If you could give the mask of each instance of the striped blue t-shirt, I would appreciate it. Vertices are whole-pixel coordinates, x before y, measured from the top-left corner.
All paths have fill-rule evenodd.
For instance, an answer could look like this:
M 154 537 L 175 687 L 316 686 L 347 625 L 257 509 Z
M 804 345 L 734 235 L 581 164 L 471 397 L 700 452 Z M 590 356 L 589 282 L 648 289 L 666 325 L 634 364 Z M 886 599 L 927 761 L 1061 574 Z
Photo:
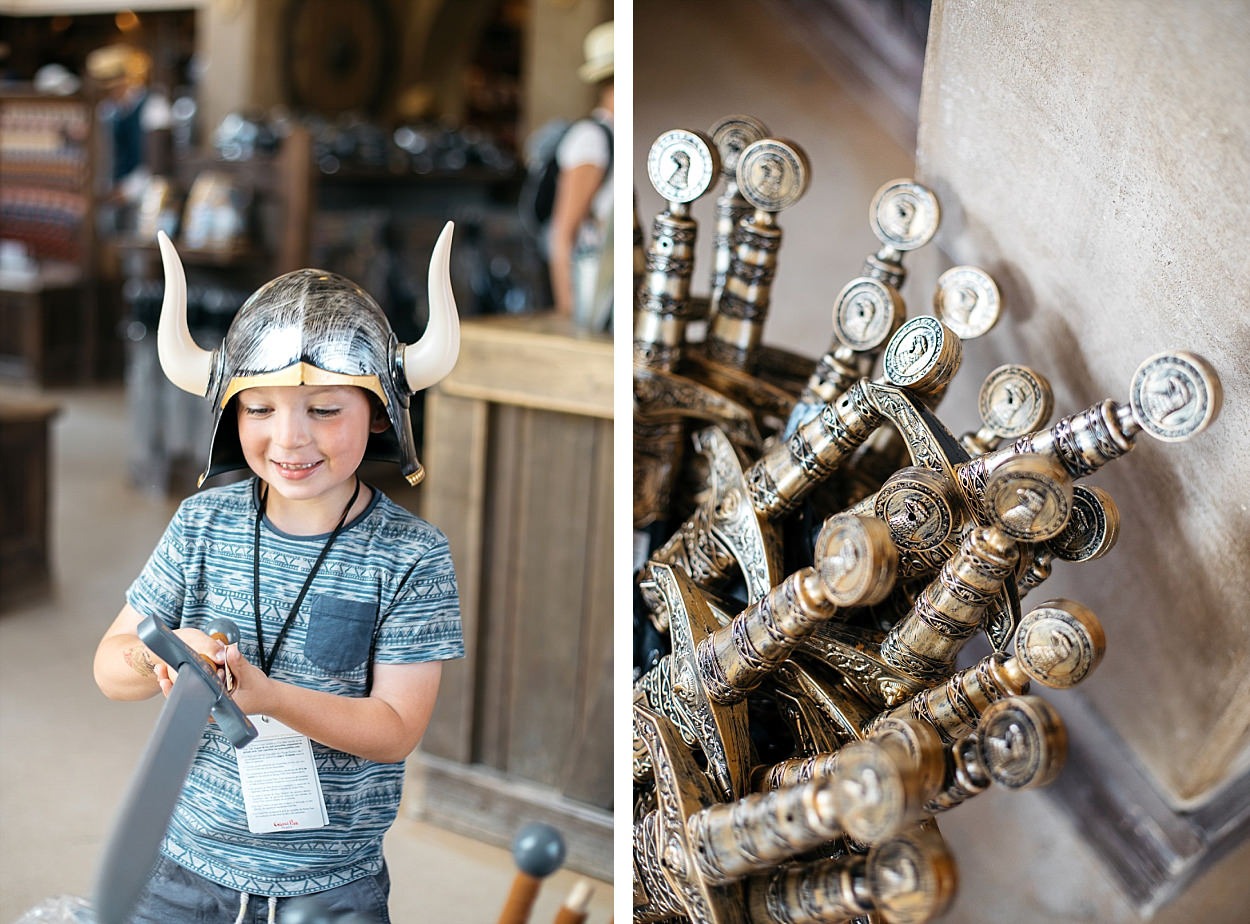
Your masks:
M 277 654 L 269 676 L 288 683 L 345 696 L 365 696 L 370 646 L 375 664 L 397 664 L 461 658 L 464 654 L 456 579 L 446 537 L 436 528 L 376 491 L 366 511 L 342 530 L 313 582 Z M 376 763 L 312 742 L 330 824 L 319 829 L 253 834 L 248 829 L 234 747 L 210 722 L 161 848 L 170 859 L 223 886 L 256 895 L 291 896 L 330 889 L 381 870 L 382 840 L 398 812 L 405 765 Z M 257 483 L 254 479 L 201 492 L 184 500 L 140 575 L 126 593 L 129 604 L 142 615 L 159 618 L 172 628 L 202 627 L 214 617 L 230 617 L 240 629 L 240 653 L 259 664 L 253 604 L 253 547 Z M 267 657 L 328 535 L 293 537 L 263 520 L 260 541 L 260 609 Z

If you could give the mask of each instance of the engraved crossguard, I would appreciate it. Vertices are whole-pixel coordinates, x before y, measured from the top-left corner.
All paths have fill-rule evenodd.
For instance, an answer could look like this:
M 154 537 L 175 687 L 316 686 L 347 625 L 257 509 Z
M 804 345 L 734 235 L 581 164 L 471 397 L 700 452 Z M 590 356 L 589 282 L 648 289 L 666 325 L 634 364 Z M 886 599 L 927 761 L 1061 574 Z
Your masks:
M 982 715 L 993 702 L 1028 692 L 1031 680 L 1056 690 L 1073 687 L 1090 674 L 1100 662 L 1105 650 L 1105 635 L 1100 622 L 1092 611 L 1075 601 L 1055 598 L 1024 615 L 1015 633 L 1015 653 L 994 652 L 973 666 L 953 674 L 944 682 L 917 693 L 909 701 L 882 714 L 868 724 L 864 732 L 869 733 L 888 716 L 918 719 L 934 727 L 946 742 L 953 741 L 975 730 Z
M 635 701 L 668 716 L 681 730 L 690 744 L 698 743 L 708 754 L 723 754 L 734 762 L 717 781 L 727 793 L 745 790 L 745 749 L 724 738 L 740 736 L 742 720 L 731 711 L 821 625 L 843 608 L 879 602 L 891 590 L 896 567 L 895 554 L 883 524 L 873 518 L 840 516 L 829 519 L 817 542 L 815 565 L 797 570 L 766 595 L 739 613 L 727 626 L 712 626 L 705 604 L 681 571 L 666 565 L 657 566 L 653 573 L 670 614 L 673 651 L 634 684 Z M 640 740 L 634 740 L 634 779 L 647 780 L 651 772 Z
M 815 487 L 829 478 L 887 419 L 887 413 L 900 420 L 921 421 L 932 430 L 943 433 L 953 452 L 960 452 L 954 438 L 910 395 L 944 387 L 957 370 L 962 353 L 959 339 L 934 318 L 924 316 L 904 323 L 887 345 L 884 378 L 876 382 L 862 378 L 786 439 L 773 445 L 741 475 L 747 498 L 730 494 L 702 504 L 650 558 L 651 563 L 679 566 L 709 590 L 724 580 L 739 565 L 748 572 L 749 560 L 740 549 L 731 551 L 710 524 L 726 518 L 718 512 L 723 506 L 731 506 L 737 520 L 749 517 L 760 524 L 769 524 L 794 510 Z M 763 559 L 765 552 L 752 546 L 750 558 Z M 857 508 L 856 514 L 873 515 L 872 506 Z

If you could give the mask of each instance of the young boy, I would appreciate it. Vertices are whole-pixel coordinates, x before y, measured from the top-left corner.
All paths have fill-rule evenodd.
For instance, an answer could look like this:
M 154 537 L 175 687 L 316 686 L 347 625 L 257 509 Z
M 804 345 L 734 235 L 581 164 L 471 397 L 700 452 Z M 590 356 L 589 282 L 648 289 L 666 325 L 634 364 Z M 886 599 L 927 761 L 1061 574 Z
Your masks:
M 133 920 L 139 922 L 274 920 L 285 898 L 316 893 L 331 911 L 357 910 L 386 924 L 389 881 L 380 847 L 398 809 L 406 758 L 422 737 L 435 702 L 443 659 L 463 657 L 457 586 L 446 539 L 439 530 L 360 481 L 356 471 L 364 458 L 396 460 L 412 485 L 421 480 L 408 414 L 409 395 L 438 381 L 454 366 L 460 342 L 448 274 L 450 223 L 436 245 L 430 271 L 430 322 L 419 343 L 398 345 L 383 312 L 364 291 L 335 274 L 306 269 L 277 278 L 256 292 L 239 311 L 218 351 L 203 351 L 187 328 L 185 276 L 173 246 L 161 236 L 167 288 L 157 339 L 162 367 L 175 385 L 212 399 L 215 417 L 206 476 L 246 466 L 255 478 L 195 494 L 182 504 L 96 651 L 95 681 L 110 699 L 133 700 L 171 691 L 172 673 L 136 636 L 143 617 L 158 618 L 229 676 L 235 701 L 262 731 L 312 757 L 257 768 L 209 722 L 162 846 L 160 860 Z M 228 647 L 203 632 L 208 621 L 223 616 L 235 621 L 241 637 Z

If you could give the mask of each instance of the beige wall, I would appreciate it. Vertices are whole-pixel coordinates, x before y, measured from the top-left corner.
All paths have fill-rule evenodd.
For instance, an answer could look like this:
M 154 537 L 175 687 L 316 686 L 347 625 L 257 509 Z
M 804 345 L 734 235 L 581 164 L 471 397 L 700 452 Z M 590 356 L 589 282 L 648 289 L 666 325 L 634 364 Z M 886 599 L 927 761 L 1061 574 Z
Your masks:
M 921 177 L 940 195 L 945 216 L 938 241 L 961 261 L 978 262 L 998 278 L 1009 313 L 1005 323 L 965 354 L 965 389 L 998 362 L 1025 359 L 1052 378 L 1058 415 L 1109 398 L 1125 401 L 1138 362 L 1162 350 L 1181 348 L 1203 355 L 1217 367 L 1225 389 L 1224 413 L 1211 430 L 1187 444 L 1164 445 L 1143 437 L 1135 451 L 1091 479 L 1111 493 L 1124 514 L 1121 543 L 1105 560 L 1083 566 L 1059 566 L 1043 592 L 1072 596 L 1092 607 L 1106 624 L 1107 658 L 1080 693 L 1121 734 L 1165 794 L 1180 807 L 1202 802 L 1250 758 L 1250 621 L 1245 613 L 1250 593 L 1250 388 L 1246 383 L 1250 270 L 1245 233 L 1250 201 L 1250 94 L 1247 90 L 1250 26 L 1245 2 L 1125 0 L 1076 5 L 1060 0 L 1005 0 L 995 3 L 937 2 L 931 24 L 917 154 Z
M 596 25 L 612 18 L 613 4 L 608 0 L 529 0 L 531 19 L 523 60 L 522 75 L 524 90 L 521 138 L 553 118 L 573 119 L 587 113 L 595 101 L 593 88 L 582 83 L 576 76 L 577 69 L 584 62 L 583 43 L 585 35 Z

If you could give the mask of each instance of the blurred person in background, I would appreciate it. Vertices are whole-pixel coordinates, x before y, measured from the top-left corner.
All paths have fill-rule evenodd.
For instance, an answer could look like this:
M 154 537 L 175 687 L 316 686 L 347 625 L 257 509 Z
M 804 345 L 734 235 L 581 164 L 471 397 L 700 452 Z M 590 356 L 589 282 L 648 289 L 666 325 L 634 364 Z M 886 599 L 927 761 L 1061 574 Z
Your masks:
M 609 331 L 612 323 L 612 207 L 613 199 L 612 136 L 614 97 L 613 23 L 609 21 L 593 28 L 584 39 L 585 61 L 578 71 L 579 79 L 597 87 L 597 104 L 588 117 L 575 122 L 562 138 L 556 155 L 560 169 L 549 238 L 550 273 L 555 313 L 572 316 L 579 326 L 598 331 Z

